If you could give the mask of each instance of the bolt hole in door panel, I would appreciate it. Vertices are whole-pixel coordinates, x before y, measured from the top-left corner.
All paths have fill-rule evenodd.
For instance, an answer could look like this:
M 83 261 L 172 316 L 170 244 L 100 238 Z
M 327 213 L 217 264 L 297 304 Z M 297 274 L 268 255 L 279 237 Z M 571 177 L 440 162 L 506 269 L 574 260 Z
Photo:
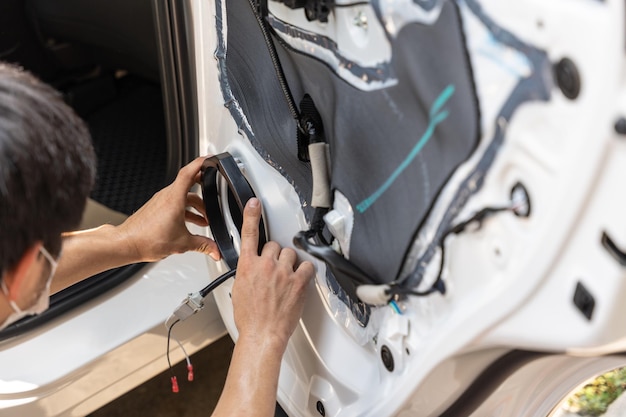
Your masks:
M 289 415 L 325 415 L 334 416 L 441 415 L 483 371 L 509 351 L 538 352 L 554 369 L 556 384 L 537 384 L 529 371 L 515 377 L 519 397 L 499 395 L 497 387 L 479 397 L 486 400 L 466 412 L 484 416 L 506 408 L 506 415 L 546 415 L 566 392 L 594 374 L 622 363 L 620 355 L 608 361 L 577 358 L 623 352 L 623 267 L 602 244 L 604 231 L 610 234 L 618 247 L 626 247 L 620 187 L 626 149 L 613 127 L 625 107 L 623 81 L 624 29 L 623 1 L 540 2 L 458 1 L 336 3 L 322 22 L 297 2 L 269 2 L 263 19 L 277 52 L 273 63 L 250 5 L 245 0 L 190 2 L 197 74 L 201 149 L 211 153 L 229 152 L 242 162 L 247 179 L 263 202 L 269 238 L 289 247 L 295 234 L 308 228 L 314 213 L 310 192 L 314 185 L 308 163 L 298 160 L 297 126 L 274 69 L 277 61 L 296 103 L 308 93 L 320 114 L 331 159 L 330 187 L 337 201 L 347 200 L 353 224 L 349 251 L 342 254 L 378 283 L 423 293 L 439 279 L 446 289 L 423 296 L 398 296 L 393 304 L 360 308 L 323 261 L 300 251 L 301 258 L 313 260 L 319 273 L 311 287 L 304 314 L 283 360 L 278 400 Z M 230 334 L 237 339 L 227 285 L 216 292 L 216 300 Z M 527 406 L 516 400 L 531 393 L 552 405 Z M 556 370 L 592 363 L 574 376 Z M 524 187 L 524 209 L 514 197 L 520 183 Z M 443 379 L 437 369 L 455 369 Z M 505 376 L 513 382 L 516 369 Z M 436 388 L 440 396 L 426 394 Z

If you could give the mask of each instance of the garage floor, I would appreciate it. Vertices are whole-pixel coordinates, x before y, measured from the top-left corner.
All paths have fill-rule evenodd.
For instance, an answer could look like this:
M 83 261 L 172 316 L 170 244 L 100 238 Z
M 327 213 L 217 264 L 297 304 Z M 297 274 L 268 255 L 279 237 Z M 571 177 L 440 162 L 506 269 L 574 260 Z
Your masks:
M 157 417 L 205 417 L 210 415 L 218 401 L 227 373 L 234 345 L 229 336 L 225 336 L 209 346 L 191 356 L 191 361 L 194 367 L 194 381 L 189 383 L 186 379 L 186 366 L 184 361 L 176 365 L 174 371 L 178 378 L 180 391 L 176 394 L 171 392 L 170 375 L 169 371 L 164 372 L 119 398 L 115 401 L 89 415 L 88 417 L 146 416 Z

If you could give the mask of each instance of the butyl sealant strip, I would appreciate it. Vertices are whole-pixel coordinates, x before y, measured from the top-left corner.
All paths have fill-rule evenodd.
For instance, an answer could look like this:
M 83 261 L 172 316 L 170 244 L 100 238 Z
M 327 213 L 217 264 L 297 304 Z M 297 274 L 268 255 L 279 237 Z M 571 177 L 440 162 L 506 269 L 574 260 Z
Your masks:
M 495 133 L 488 144 L 478 148 L 483 152 L 473 168 L 468 175 L 445 186 L 451 196 L 447 204 L 440 201 L 434 206 L 442 208 L 431 212 L 413 242 L 410 255 L 403 267 L 403 272 L 411 271 L 404 279 L 405 285 L 413 287 L 418 286 L 425 269 L 432 260 L 435 253 L 441 244 L 441 238 L 470 198 L 482 185 L 484 177 L 491 166 L 504 139 L 506 124 L 515 110 L 521 103 L 531 100 L 548 100 L 550 87 L 545 84 L 545 67 L 549 65 L 546 53 L 523 43 L 514 36 L 497 25 L 484 13 L 476 0 L 458 1 L 461 6 L 471 11 L 489 30 L 493 35 L 495 40 L 524 54 L 532 65 L 533 71 L 529 76 L 521 80 L 503 106 L 496 119 L 503 123 L 496 123 Z M 282 166 L 272 156 L 254 133 L 248 118 L 232 90 L 226 63 L 226 29 L 224 22 L 226 7 L 222 0 L 216 0 L 216 23 L 218 39 L 218 47 L 215 55 L 218 60 L 220 83 L 225 102 L 242 135 L 250 141 L 259 154 L 289 182 L 299 196 L 303 209 L 308 206 L 305 194 Z M 360 308 L 359 304 L 341 296 L 342 291 L 329 291 L 337 298 L 343 302 L 336 306 L 336 314 L 343 312 L 354 315 L 361 328 L 367 321 L 368 312 Z M 338 283 L 331 275 L 328 280 L 329 288 Z M 305 215 L 309 219 L 310 211 L 305 210 Z M 235 2 L 228 4 L 231 11 Z M 430 2 L 433 7 L 440 3 Z M 330 298 L 328 303 L 334 303 Z
M 271 155 L 254 132 L 244 109 L 234 93 L 229 75 L 230 71 L 227 65 L 227 39 L 228 34 L 226 20 L 227 16 L 243 19 L 248 18 L 247 24 L 257 29 L 256 23 L 246 15 L 251 13 L 249 6 L 245 0 L 228 2 L 228 11 L 223 0 L 215 0 L 217 47 L 214 55 L 217 61 L 220 86 L 225 104 L 231 116 L 237 125 L 241 135 L 249 140 L 257 152 L 266 162 L 280 173 L 294 189 L 298 196 L 306 219 L 310 221 L 312 213 L 312 206 L 307 203 L 306 193 L 297 185 L 295 180 L 288 173 Z M 330 295 L 328 301 L 340 299 L 343 303 L 343 307 L 337 307 L 335 311 L 340 315 L 342 310 L 355 319 L 351 322 L 344 319 L 344 323 L 349 323 L 348 327 L 356 329 L 365 327 L 369 321 L 370 311 L 368 307 L 350 298 L 339 285 L 335 277 L 328 273 L 326 277 Z M 256 53 L 268 54 L 263 47 L 255 48 Z M 276 100 L 285 100 L 279 90 Z M 296 127 L 294 122 L 293 137 L 295 138 Z M 252 40 L 262 38 L 261 36 L 252 39 Z M 239 11 L 237 7 L 243 7 Z M 252 35 L 257 32 L 251 31 Z M 355 330 L 355 334 L 360 332 Z
M 432 25 L 439 17 L 445 0 L 373 0 L 372 3 L 378 17 L 389 36 L 396 37 L 401 29 L 407 25 L 413 23 Z
M 272 106 L 271 114 L 264 113 L 260 110 L 268 107 L 264 104 L 278 100 L 282 101 L 280 90 L 275 91 L 268 87 L 275 79 L 272 75 L 273 69 L 267 58 L 267 53 L 262 42 L 258 42 L 258 37 L 250 39 L 245 36 L 253 37 L 255 33 L 253 29 L 256 25 L 252 13 L 244 0 L 230 2 L 226 11 L 225 5 L 218 1 L 216 5 L 219 47 L 216 53 L 220 70 L 220 81 L 225 101 L 230 112 L 240 129 L 240 133 L 248 138 L 259 153 L 268 163 L 276 168 L 294 187 L 300 198 L 302 207 L 306 207 L 306 199 L 302 196 L 308 194 L 300 188 L 301 182 L 294 181 L 292 176 L 287 175 L 287 171 L 293 175 L 293 167 L 288 166 L 288 170 L 283 168 L 285 162 L 284 158 L 276 163 L 276 156 L 280 157 L 280 153 L 284 152 L 285 146 L 277 148 L 271 141 L 275 138 L 288 138 L 290 133 L 284 129 L 278 128 L 286 125 L 284 121 L 289 115 L 280 115 L 281 105 Z M 422 106 L 411 99 L 410 89 L 398 88 L 394 90 L 395 97 L 388 92 L 383 90 L 379 94 L 363 96 L 356 94 L 355 98 L 344 97 L 350 100 L 373 100 L 369 107 L 376 108 L 387 105 L 392 106 L 385 113 L 385 118 L 392 118 L 403 115 L 393 111 L 400 109 L 393 106 L 395 100 L 400 99 L 397 103 L 404 105 L 408 104 L 410 108 L 401 108 L 406 113 L 411 115 L 414 111 L 421 112 Z M 345 302 L 347 310 L 355 316 L 361 325 L 367 324 L 369 312 L 361 304 L 347 296 L 344 291 L 335 291 L 339 298 Z M 293 55 L 290 59 L 285 59 L 282 63 L 287 65 L 286 69 L 289 81 L 295 78 L 296 82 L 290 82 L 293 91 L 299 87 L 297 79 L 299 71 L 306 70 L 309 66 L 301 67 L 308 64 L 299 61 L 297 55 Z M 250 27 L 251 31 L 236 31 L 234 28 L 228 36 L 228 42 L 234 41 L 235 48 L 234 53 L 229 55 L 232 62 L 227 67 L 226 31 L 223 12 L 228 14 L 228 22 L 231 28 L 244 27 Z M 331 78 L 321 73 L 319 82 L 332 83 L 326 88 L 336 89 L 337 98 L 354 93 L 354 89 L 346 89 L 345 85 L 335 83 Z M 462 88 L 465 81 L 455 87 L 444 88 L 444 92 L 456 90 L 455 98 L 460 101 L 472 98 L 468 88 Z M 360 136 L 370 134 L 376 126 L 365 125 L 361 127 L 362 132 L 358 133 L 353 137 L 358 139 L 361 147 L 367 145 L 361 141 L 367 137 Z M 400 258 L 405 249 L 404 242 L 410 242 L 413 227 L 403 227 L 404 233 L 409 235 L 398 246 L 402 246 L 397 253 Z M 406 137 L 408 133 L 421 129 L 411 123 L 410 127 L 405 126 L 403 130 L 395 133 L 395 137 Z M 241 68 L 247 68 L 246 63 L 254 62 L 257 68 L 253 73 L 238 74 Z M 445 25 L 457 25 L 449 6 Z M 249 95 L 242 89 L 241 85 L 253 85 L 257 90 L 255 94 Z M 416 64 L 414 59 L 401 60 L 408 71 Z M 441 100 L 437 99 L 435 90 L 430 89 L 427 100 L 434 100 L 435 104 Z M 400 50 L 409 54 L 412 49 L 406 42 Z M 369 112 L 359 114 L 358 111 L 355 116 L 364 116 L 371 123 L 372 118 L 368 116 Z M 329 279 L 329 284 L 337 286 L 336 280 L 332 275 Z M 263 124 L 276 119 L 269 130 Z M 333 105 L 332 101 L 322 107 L 331 109 L 339 103 Z M 409 37 L 404 37 L 404 41 L 410 41 L 416 32 L 412 31 Z M 464 52 L 463 47 L 456 47 L 457 51 L 461 56 Z M 459 42 L 454 37 L 446 38 L 448 42 Z M 464 148 L 469 152 L 470 143 L 465 143 Z M 343 138 L 343 132 L 336 132 L 338 138 Z M 410 76 L 406 80 L 411 86 L 413 81 Z M 444 179 L 447 175 L 443 173 L 438 178 Z M 421 49 L 429 47 L 427 41 Z M 399 268 L 399 263 L 395 263 L 394 269 Z M 255 82 L 267 79 L 271 82 Z M 381 201 L 376 204 L 383 208 Z M 445 110 L 440 116 L 445 118 Z M 405 120 L 417 120 L 413 117 Z M 454 141 L 458 147 L 459 140 Z M 461 158 L 457 155 L 462 162 L 466 157 Z M 455 120 L 460 123 L 457 116 Z M 394 271 L 391 276 L 396 276 Z M 443 83 L 442 88 L 447 85 Z
M 395 84 L 397 80 L 390 62 L 382 62 L 374 66 L 363 66 L 356 62 L 347 58 L 340 52 L 336 42 L 330 38 L 319 34 L 307 31 L 285 22 L 270 14 L 268 18 L 268 22 L 285 43 L 296 50 L 303 51 L 325 63 L 339 76 L 347 82 L 360 89 L 365 91 L 387 87 Z
M 218 64 L 219 81 L 225 107 L 227 107 L 238 128 L 239 133 L 250 141 L 258 154 L 273 168 L 280 173 L 293 188 L 298 196 L 302 207 L 304 208 L 308 206 L 306 197 L 289 174 L 270 154 L 261 143 L 254 133 L 246 115 L 234 94 L 229 80 L 227 64 L 227 25 L 225 24 L 226 14 L 226 3 L 221 0 L 215 0 L 216 21 L 217 47 L 214 54 Z M 309 219 L 311 213 L 307 210 L 304 210 L 305 218 Z
M 401 281 L 404 286 L 414 288 L 420 286 L 427 269 L 443 242 L 443 237 L 470 198 L 481 189 L 485 178 L 495 159 L 504 141 L 507 125 L 516 109 L 525 102 L 538 100 L 547 101 L 550 97 L 549 73 L 550 63 L 545 52 L 523 42 L 514 35 L 501 27 L 484 12 L 477 0 L 460 0 L 459 4 L 464 14 L 471 13 L 486 27 L 496 41 L 523 54 L 531 65 L 532 71 L 521 78 L 508 97 L 494 120 L 494 133 L 486 145 L 478 148 L 484 151 L 477 160 L 475 155 L 467 162 L 476 164 L 465 177 L 451 179 L 442 195 L 452 195 L 450 200 L 443 208 L 440 200 L 419 232 L 408 253 L 401 275 Z M 470 59 L 474 52 L 470 50 Z M 481 69 L 474 67 L 475 72 Z M 470 38 L 471 33 L 465 35 Z
M 364 304 L 352 302 L 346 299 L 347 295 L 339 285 L 334 277 L 329 276 L 326 283 L 329 290 L 326 295 L 328 306 L 336 322 L 344 328 L 359 345 L 363 346 L 372 341 L 376 336 L 380 328 L 383 313 L 381 307 L 370 307 Z

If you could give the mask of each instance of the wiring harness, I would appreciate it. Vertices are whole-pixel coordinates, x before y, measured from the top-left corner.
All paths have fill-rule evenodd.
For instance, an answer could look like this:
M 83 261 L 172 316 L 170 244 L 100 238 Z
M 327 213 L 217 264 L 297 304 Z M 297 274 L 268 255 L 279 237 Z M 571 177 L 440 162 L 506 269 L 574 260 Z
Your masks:
M 194 377 L 193 366 L 189 357 L 181 342 L 177 339 L 173 333 L 173 329 L 175 325 L 195 314 L 199 311 L 204 308 L 204 299 L 214 290 L 229 279 L 235 276 L 236 272 L 236 267 L 218 277 L 201 290 L 189 294 L 166 320 L 165 325 L 167 332 L 167 346 L 166 354 L 171 376 L 172 392 L 177 393 L 179 389 L 177 378 L 174 374 L 170 358 L 170 340 L 174 339 L 183 352 L 186 360 L 188 373 L 187 377 L 188 381 L 193 381 Z

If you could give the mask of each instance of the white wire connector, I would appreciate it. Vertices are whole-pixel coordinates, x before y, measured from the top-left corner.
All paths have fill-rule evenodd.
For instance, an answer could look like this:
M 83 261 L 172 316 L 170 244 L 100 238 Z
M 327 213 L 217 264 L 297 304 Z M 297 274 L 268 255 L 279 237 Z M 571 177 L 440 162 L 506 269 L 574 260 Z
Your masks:
M 362 301 L 368 304 L 373 305 L 384 305 L 388 304 L 394 294 L 390 290 L 391 287 L 388 285 L 361 285 L 356 287 L 356 291 L 357 297 Z
M 165 323 L 166 328 L 170 328 L 175 320 L 183 321 L 200 310 L 203 309 L 204 305 L 203 298 L 199 291 L 194 293 L 190 293 L 181 303 L 168 318 Z

